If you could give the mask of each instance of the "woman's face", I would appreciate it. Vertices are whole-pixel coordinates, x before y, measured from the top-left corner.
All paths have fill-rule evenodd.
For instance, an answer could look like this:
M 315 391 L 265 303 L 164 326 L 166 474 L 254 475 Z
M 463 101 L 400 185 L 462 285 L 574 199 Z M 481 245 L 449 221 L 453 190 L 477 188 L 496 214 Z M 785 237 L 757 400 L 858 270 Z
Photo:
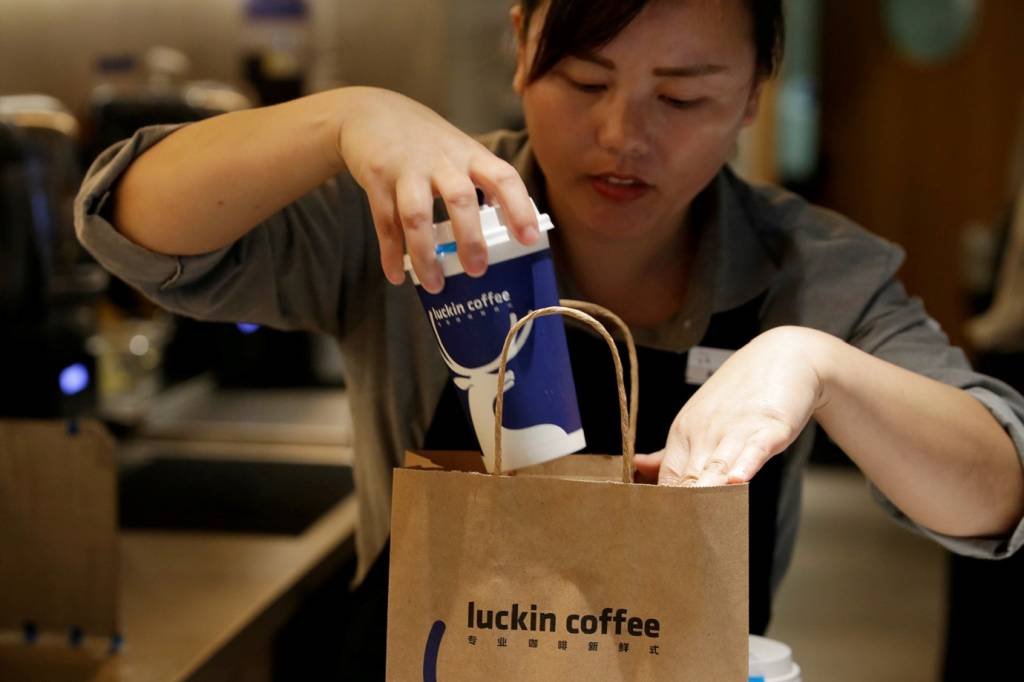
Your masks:
M 533 15 L 525 43 L 520 41 L 514 85 L 521 98 L 534 152 L 546 178 L 549 201 L 560 226 L 610 243 L 678 230 L 692 200 L 706 186 L 730 156 L 741 128 L 754 119 L 759 91 L 755 68 L 752 19 L 742 0 L 654 0 L 609 43 L 592 54 L 567 57 L 533 83 L 526 82 L 545 15 L 546 5 Z M 521 23 L 514 9 L 513 23 Z

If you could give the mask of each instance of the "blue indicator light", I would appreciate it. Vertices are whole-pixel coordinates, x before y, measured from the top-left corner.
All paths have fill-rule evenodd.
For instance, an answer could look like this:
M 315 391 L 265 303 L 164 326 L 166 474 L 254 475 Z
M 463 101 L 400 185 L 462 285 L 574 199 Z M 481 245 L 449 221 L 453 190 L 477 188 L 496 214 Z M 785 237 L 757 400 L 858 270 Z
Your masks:
M 77 394 L 81 392 L 87 388 L 90 382 L 90 377 L 88 369 L 81 363 L 75 363 L 65 368 L 60 372 L 59 379 L 59 385 L 63 394 L 69 396 Z
M 260 325 L 251 323 L 246 323 L 242 322 L 236 324 L 237 329 L 243 334 L 248 335 L 254 333 L 260 329 Z

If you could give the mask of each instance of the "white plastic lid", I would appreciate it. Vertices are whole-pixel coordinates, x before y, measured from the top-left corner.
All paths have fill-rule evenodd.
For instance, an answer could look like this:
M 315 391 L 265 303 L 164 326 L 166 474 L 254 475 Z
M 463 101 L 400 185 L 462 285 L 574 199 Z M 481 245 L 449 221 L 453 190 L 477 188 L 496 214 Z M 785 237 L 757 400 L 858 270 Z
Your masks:
M 795 679 L 793 675 L 799 675 L 799 669 L 793 661 L 792 652 L 790 647 L 780 642 L 755 635 L 749 635 L 749 674 L 750 678 L 763 677 L 767 682 L 771 680 Z
M 488 204 L 480 207 L 480 222 L 484 239 L 489 249 L 513 241 L 508 231 L 504 215 L 500 206 Z M 440 255 L 456 252 L 456 244 L 451 220 L 433 224 L 436 252 Z M 540 213 L 533 205 L 538 219 L 538 227 L 542 233 L 553 229 L 553 224 L 548 214 Z M 406 271 L 412 271 L 412 266 L 410 258 L 407 253 L 404 257 L 404 267 Z

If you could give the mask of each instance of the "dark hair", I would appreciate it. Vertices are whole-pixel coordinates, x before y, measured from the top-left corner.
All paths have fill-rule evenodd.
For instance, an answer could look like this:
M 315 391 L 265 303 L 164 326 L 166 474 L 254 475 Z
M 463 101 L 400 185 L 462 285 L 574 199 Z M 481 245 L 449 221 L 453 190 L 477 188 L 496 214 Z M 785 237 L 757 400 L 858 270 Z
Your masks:
M 539 36 L 538 47 L 528 77 L 531 82 L 543 76 L 564 57 L 593 51 L 612 41 L 641 11 L 652 0 L 550 0 L 544 25 Z M 756 74 L 763 77 L 772 76 L 781 60 L 784 43 L 784 18 L 781 0 L 743 0 L 751 12 L 754 29 L 753 39 L 756 52 Z M 519 0 L 523 11 L 522 36 L 525 40 L 532 16 L 546 0 Z

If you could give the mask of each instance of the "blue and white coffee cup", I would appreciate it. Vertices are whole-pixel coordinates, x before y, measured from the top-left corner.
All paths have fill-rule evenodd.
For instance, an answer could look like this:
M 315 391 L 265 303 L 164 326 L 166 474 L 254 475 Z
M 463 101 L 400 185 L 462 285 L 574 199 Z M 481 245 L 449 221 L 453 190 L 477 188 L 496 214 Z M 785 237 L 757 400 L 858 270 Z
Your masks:
M 411 273 L 425 311 L 464 408 L 480 444 L 487 471 L 494 471 L 494 403 L 498 392 L 497 373 L 502 347 L 512 325 L 531 311 L 560 303 L 547 233 L 553 226 L 548 214 L 538 214 L 540 238 L 528 247 L 511 238 L 499 206 L 482 206 L 480 212 L 481 225 L 488 250 L 488 269 L 484 276 L 476 278 L 466 275 L 458 259 L 450 220 L 434 225 L 435 249 L 445 277 L 442 292 L 433 295 L 421 287 L 407 255 L 404 268 Z M 520 330 L 510 348 L 504 391 L 502 446 L 502 470 L 509 471 L 549 461 L 583 449 L 585 445 L 562 318 L 556 315 L 535 319 Z

